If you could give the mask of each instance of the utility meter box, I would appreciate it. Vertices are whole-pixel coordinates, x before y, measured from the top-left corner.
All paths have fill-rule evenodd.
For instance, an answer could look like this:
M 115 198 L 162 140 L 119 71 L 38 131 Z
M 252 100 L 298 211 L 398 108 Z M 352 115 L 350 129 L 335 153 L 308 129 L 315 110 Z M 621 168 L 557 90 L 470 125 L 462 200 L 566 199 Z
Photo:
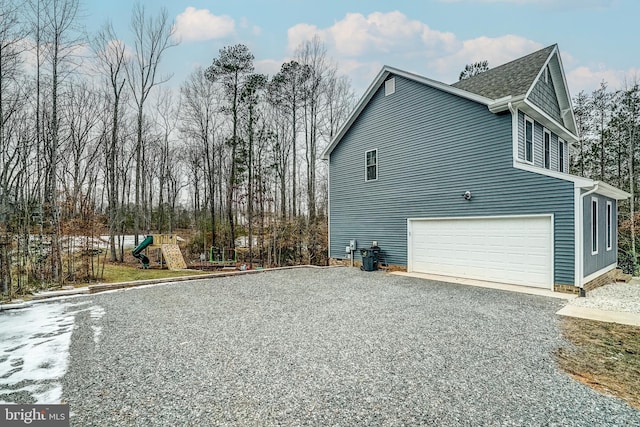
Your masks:
M 351 251 L 355 251 L 357 248 L 357 243 L 355 239 L 349 241 L 349 247 Z

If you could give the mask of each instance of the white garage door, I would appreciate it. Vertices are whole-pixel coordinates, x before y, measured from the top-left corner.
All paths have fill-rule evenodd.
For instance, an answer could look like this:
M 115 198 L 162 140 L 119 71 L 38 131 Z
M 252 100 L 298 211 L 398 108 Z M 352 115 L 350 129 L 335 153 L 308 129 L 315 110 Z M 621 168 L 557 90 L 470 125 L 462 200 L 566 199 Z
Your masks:
M 409 220 L 408 252 L 409 260 L 409 271 L 468 278 L 505 283 L 546 288 L 552 288 L 552 222 L 550 216 L 538 216 L 534 217 L 500 217 L 443 219 L 431 220 Z

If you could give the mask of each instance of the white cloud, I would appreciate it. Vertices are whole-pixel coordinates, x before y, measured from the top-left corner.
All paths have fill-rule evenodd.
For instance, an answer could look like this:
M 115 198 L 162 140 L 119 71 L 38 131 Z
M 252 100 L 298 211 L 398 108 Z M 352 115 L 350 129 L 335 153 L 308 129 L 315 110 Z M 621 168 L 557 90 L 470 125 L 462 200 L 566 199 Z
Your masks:
M 320 29 L 314 25 L 303 23 L 290 28 L 288 32 L 289 48 L 291 52 L 303 42 L 317 36 L 340 55 L 349 56 L 357 56 L 373 52 L 385 53 L 400 52 L 413 52 L 426 49 L 449 49 L 455 42 L 455 36 L 451 33 L 434 30 L 424 23 L 416 20 L 412 20 L 398 10 L 389 13 L 374 12 L 366 16 L 359 13 L 348 13 L 343 19 L 324 29 Z
M 523 56 L 545 47 L 537 42 L 515 35 L 506 35 L 494 38 L 486 37 L 485 36 L 463 41 L 460 48 L 454 54 L 439 57 L 433 61 L 432 66 L 436 75 L 435 77 L 445 80 L 455 81 L 458 76 L 451 73 L 458 73 L 467 64 L 484 60 L 489 61 L 489 67 L 492 68 Z
M 283 63 L 290 60 L 286 58 L 282 60 L 270 59 L 255 60 L 254 63 L 255 70 L 256 72 L 272 76 L 279 72 Z
M 219 16 L 215 15 L 206 9 L 197 9 L 193 7 L 187 7 L 184 12 L 180 13 L 176 18 L 175 29 L 177 37 L 184 41 L 198 41 L 222 38 L 231 35 L 235 30 L 235 22 L 231 17 L 224 15 Z
M 342 71 L 358 75 L 351 78 L 357 85 L 362 70 L 367 70 L 366 76 L 376 75 L 370 71 L 373 64 L 377 66 L 382 63 L 413 71 L 431 78 L 448 82 L 455 81 L 465 64 L 487 59 L 491 68 L 535 51 L 543 47 L 540 43 L 515 35 L 507 35 L 493 38 L 483 37 L 460 41 L 453 33 L 434 29 L 423 22 L 410 19 L 400 11 L 386 13 L 375 12 L 365 16 L 358 13 L 351 13 L 327 28 L 321 28 L 303 22 L 290 28 L 288 32 L 288 46 L 291 53 L 303 42 L 316 36 L 327 45 L 328 50 L 333 57 L 337 59 Z
M 602 81 L 606 82 L 608 87 L 614 90 L 625 88 L 625 84 L 637 81 L 640 77 L 640 68 L 631 68 L 627 70 L 622 70 L 610 69 L 600 66 L 596 69 L 592 69 L 586 66 L 581 66 L 567 72 L 567 81 L 572 96 L 576 96 L 579 91 L 583 90 L 587 92 L 597 89 Z
M 245 17 L 240 18 L 240 26 L 242 29 L 246 29 L 250 30 L 250 31 L 253 36 L 260 36 L 262 33 L 262 29 L 260 26 L 254 25 Z
M 560 8 L 596 8 L 609 7 L 614 4 L 614 0 L 564 0 L 560 1 L 556 0 L 440 0 L 440 2 L 447 3 L 460 3 L 464 2 L 469 3 L 507 3 L 519 5 L 530 4 L 555 7 Z

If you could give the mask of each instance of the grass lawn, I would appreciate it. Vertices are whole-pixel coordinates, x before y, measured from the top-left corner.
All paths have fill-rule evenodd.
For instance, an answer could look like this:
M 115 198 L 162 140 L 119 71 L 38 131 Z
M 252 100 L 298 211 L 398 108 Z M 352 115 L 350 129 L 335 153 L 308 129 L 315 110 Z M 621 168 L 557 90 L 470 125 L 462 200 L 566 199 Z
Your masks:
M 640 410 L 640 327 L 565 317 L 560 321 L 564 337 L 574 345 L 559 349 L 556 355 L 560 366 L 574 378 L 588 385 L 601 392 L 619 397 Z
M 125 282 L 139 280 L 155 279 L 176 277 L 191 276 L 205 273 L 205 272 L 193 270 L 182 270 L 154 269 L 156 268 L 144 269 L 124 264 L 118 264 L 106 263 L 104 270 L 104 278 L 100 281 L 104 283 L 112 283 Z

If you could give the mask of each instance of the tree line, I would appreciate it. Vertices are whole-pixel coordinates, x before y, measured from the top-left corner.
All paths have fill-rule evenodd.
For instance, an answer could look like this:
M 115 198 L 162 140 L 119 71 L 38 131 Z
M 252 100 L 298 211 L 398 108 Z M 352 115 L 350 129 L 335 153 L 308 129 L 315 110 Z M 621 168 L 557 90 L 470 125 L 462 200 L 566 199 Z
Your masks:
M 191 251 L 208 255 L 211 247 L 234 249 L 238 239 L 248 246 L 245 262 L 266 265 L 326 262 L 327 168 L 318 156 L 348 116 L 354 102 L 350 81 L 340 73 L 318 38 L 301 44 L 276 75 L 269 76 L 255 72 L 253 53 L 243 44 L 222 47 L 208 67 L 195 69 L 185 80 L 169 88 L 170 76 L 161 73 L 161 63 L 170 49 L 179 49 L 174 27 L 165 10 L 152 15 L 139 4 L 133 5 L 129 27 L 133 42 L 127 47 L 109 22 L 89 36 L 80 26 L 80 0 L 0 0 L 0 283 L 3 294 L 25 292 L 33 288 L 95 278 L 100 273 L 94 262 L 99 235 L 107 235 L 108 249 L 104 257 L 113 262 L 125 261 L 123 236 L 155 233 L 173 233 L 178 229 L 192 229 Z
M 639 224 L 637 191 L 640 172 L 638 163 L 640 159 L 640 83 L 634 78 L 624 83 L 623 88 L 611 89 L 606 82 L 602 81 L 599 87 L 591 92 L 581 91 L 573 99 L 574 112 L 580 138 L 572 157 L 571 172 L 577 175 L 606 182 L 631 193 L 630 199 L 621 203 L 619 207 L 619 264 L 629 273 L 637 273 L 638 264 L 637 255 L 637 225 Z

